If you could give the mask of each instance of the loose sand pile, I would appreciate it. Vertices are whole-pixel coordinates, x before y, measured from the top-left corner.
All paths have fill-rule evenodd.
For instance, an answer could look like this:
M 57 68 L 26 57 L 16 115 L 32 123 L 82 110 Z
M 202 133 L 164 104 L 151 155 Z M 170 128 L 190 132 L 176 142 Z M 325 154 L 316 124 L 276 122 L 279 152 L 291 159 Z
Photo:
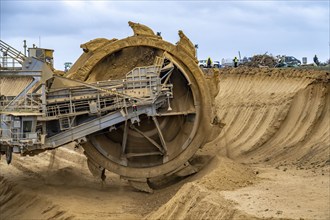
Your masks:
M 57 149 L 55 155 L 50 151 L 34 157 L 14 157 L 13 165 L 7 166 L 2 159 L 0 163 L 0 179 L 1 183 L 0 196 L 0 219 L 48 219 L 53 217 L 57 219 L 135 219 L 139 218 L 154 219 L 256 219 L 260 218 L 279 219 L 330 219 L 329 171 L 330 123 L 330 93 L 329 78 L 325 71 L 301 70 L 293 69 L 237 68 L 214 71 L 219 77 L 219 91 L 215 99 L 219 117 L 226 125 L 217 139 L 203 147 L 197 154 L 201 157 L 214 159 L 203 160 L 209 162 L 199 173 L 172 185 L 156 190 L 153 195 L 141 193 L 133 190 L 124 180 L 120 180 L 117 176 L 109 174 L 103 186 L 89 174 L 84 156 L 81 151 L 73 151 L 73 147 Z
M 251 61 L 244 64 L 244 66 L 253 67 L 257 67 L 261 66 L 266 67 L 274 67 L 276 65 L 276 61 L 274 57 L 270 56 L 265 54 L 266 55 L 256 55 L 252 57 Z
M 252 170 L 244 166 L 234 162 L 229 159 L 219 157 L 215 157 L 199 176 L 203 176 L 193 181 L 188 183 L 183 186 L 170 201 L 155 212 L 145 217 L 145 219 L 226 219 L 242 217 L 248 217 L 234 208 L 233 202 L 228 201 L 221 195 L 221 191 L 228 190 L 232 190 L 250 185 L 256 179 L 255 174 Z

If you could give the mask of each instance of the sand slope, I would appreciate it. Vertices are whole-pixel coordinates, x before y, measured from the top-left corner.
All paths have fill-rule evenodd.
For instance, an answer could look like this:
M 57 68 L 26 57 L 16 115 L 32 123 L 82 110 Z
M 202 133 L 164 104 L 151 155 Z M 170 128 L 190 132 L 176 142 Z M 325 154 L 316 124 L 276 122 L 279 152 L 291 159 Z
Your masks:
M 260 71 L 255 74 L 250 70 L 248 75 L 238 71 L 220 76 L 220 91 L 216 98 L 219 117 L 226 123 L 224 130 L 216 141 L 221 147 L 225 146 L 222 153 L 230 158 L 241 158 L 247 161 L 259 162 L 263 161 L 271 163 L 283 163 L 288 162 L 303 165 L 324 165 L 329 158 L 330 134 L 329 126 L 330 122 L 330 84 L 324 72 L 288 70 L 280 70 Z
M 72 219 L 72 216 L 58 206 L 53 204 L 52 202 L 43 197 L 38 196 L 37 194 L 33 194 L 25 192 L 14 184 L 4 179 L 4 177 L 0 176 L 0 186 L 1 184 L 0 193 L 1 197 L 0 204 L 0 219 L 56 219 Z

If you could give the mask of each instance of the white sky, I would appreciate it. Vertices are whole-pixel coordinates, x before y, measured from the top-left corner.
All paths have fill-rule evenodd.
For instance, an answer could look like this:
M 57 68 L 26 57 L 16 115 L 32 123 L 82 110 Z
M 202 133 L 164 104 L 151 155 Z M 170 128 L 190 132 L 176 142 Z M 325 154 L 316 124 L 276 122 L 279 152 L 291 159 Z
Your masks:
M 239 50 L 242 56 L 251 56 L 268 52 L 274 55 L 291 55 L 301 60 L 303 56 L 307 57 L 309 64 L 316 53 L 322 63 L 330 58 L 329 13 L 329 0 L 314 0 L 292 1 L 288 0 L 266 1 L 231 0 L 219 1 L 113 1 L 32 1 L 0 0 L 0 39 L 22 51 L 24 38 L 30 47 L 33 43 L 39 46 L 39 36 L 41 40 L 41 47 L 55 50 L 54 56 L 55 68 L 64 70 L 64 62 L 74 62 L 82 52 L 80 44 L 99 37 L 120 39 L 134 34 L 128 25 L 128 21 L 138 22 L 147 25 L 155 31 L 161 32 L 164 40 L 174 43 L 178 41 L 178 30 L 183 30 L 193 43 L 199 45 L 198 54 L 198 59 L 205 59 L 209 56 L 214 60 L 237 57 Z

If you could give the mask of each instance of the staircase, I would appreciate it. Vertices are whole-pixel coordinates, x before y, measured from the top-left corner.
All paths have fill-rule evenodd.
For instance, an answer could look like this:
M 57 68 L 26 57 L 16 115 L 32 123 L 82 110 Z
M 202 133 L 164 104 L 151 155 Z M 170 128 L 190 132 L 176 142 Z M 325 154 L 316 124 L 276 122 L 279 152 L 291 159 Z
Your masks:
M 3 52 L 3 57 L 8 56 L 12 58 L 21 64 L 24 62 L 27 57 L 19 51 L 7 44 L 1 40 L 0 41 L 0 51 Z

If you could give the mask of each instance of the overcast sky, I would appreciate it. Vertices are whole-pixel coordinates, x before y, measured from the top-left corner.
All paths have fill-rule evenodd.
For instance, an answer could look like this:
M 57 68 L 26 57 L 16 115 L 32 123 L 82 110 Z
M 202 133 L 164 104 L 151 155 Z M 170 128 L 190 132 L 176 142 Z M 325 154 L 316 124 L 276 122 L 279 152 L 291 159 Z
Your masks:
M 291 55 L 301 60 L 303 56 L 308 58 L 308 62 L 312 62 L 313 55 L 317 54 L 320 61 L 324 62 L 329 59 L 330 42 L 329 38 L 329 0 L 279 1 L 228 1 L 98 1 L 30 1 L 0 0 L 0 39 L 22 51 L 24 38 L 30 47 L 33 43 L 40 47 L 54 49 L 55 68 L 63 70 L 65 61 L 74 62 L 82 52 L 80 45 L 92 39 L 101 37 L 108 38 L 122 38 L 131 36 L 133 32 L 128 25 L 128 20 L 144 24 L 152 28 L 156 32 L 161 32 L 164 40 L 174 43 L 178 41 L 178 30 L 183 30 L 193 43 L 199 45 L 198 54 L 198 59 L 206 59 L 209 55 L 214 60 L 220 60 L 224 58 L 232 58 L 240 52 L 242 57 L 258 54 L 270 53 L 274 55 Z

